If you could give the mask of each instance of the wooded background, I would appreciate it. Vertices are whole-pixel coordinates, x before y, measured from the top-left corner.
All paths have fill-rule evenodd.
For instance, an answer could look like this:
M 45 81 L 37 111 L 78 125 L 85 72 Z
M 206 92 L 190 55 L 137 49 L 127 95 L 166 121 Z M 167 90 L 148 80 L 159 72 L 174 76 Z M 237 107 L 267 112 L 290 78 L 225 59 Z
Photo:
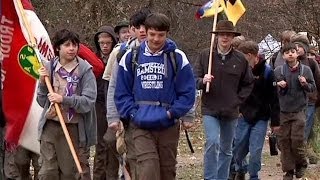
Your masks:
M 57 29 L 66 28 L 73 30 L 79 34 L 83 42 L 93 45 L 93 37 L 98 28 L 102 25 L 110 24 L 114 26 L 117 22 L 130 17 L 135 12 L 141 8 L 146 7 L 150 8 L 152 12 L 160 12 L 166 14 L 171 19 L 172 25 L 170 33 L 171 38 L 175 40 L 180 48 L 186 52 L 189 56 L 193 56 L 203 49 L 210 46 L 211 31 L 213 22 L 213 18 L 206 18 L 198 20 L 195 19 L 195 13 L 200 6 L 207 2 L 207 0 L 49 0 L 45 1 L 41 0 L 31 0 L 35 8 L 36 12 L 51 36 Z M 246 13 L 240 20 L 236 26 L 237 30 L 245 36 L 259 42 L 269 33 L 274 37 L 278 39 L 280 33 L 284 30 L 290 29 L 307 32 L 319 41 L 320 35 L 320 1 L 310 0 L 241 0 L 246 8 Z M 225 17 L 220 14 L 220 18 Z

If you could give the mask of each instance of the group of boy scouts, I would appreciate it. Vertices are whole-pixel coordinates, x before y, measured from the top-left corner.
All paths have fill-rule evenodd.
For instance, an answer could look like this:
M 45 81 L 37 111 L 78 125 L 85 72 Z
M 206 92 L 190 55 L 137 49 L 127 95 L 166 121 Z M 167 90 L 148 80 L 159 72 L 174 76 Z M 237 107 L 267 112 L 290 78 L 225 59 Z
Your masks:
M 208 180 L 224 180 L 229 179 L 244 180 L 246 176 L 253 180 L 259 179 L 262 151 L 266 134 L 269 125 L 278 138 L 284 180 L 304 177 L 308 163 L 317 163 L 317 158 L 309 153 L 310 149 L 307 144 L 314 121 L 315 112 L 319 102 L 317 96 L 320 90 L 320 75 L 319 66 L 316 60 L 317 50 L 311 50 L 308 38 L 293 31 L 284 31 L 281 35 L 281 49 L 267 62 L 264 56 L 259 53 L 258 44 L 239 35 L 230 21 L 224 20 L 219 21 L 215 30 L 216 40 L 213 49 L 204 49 L 192 65 L 185 54 L 169 36 L 170 20 L 165 14 L 153 13 L 146 9 L 142 9 L 130 17 L 130 22 L 122 21 L 114 28 L 110 26 L 101 26 L 93 38 L 97 55 L 106 67 L 102 76 L 95 76 L 89 63 L 78 56 L 80 40 L 76 33 L 66 29 L 57 31 L 51 40 L 56 57 L 39 69 L 40 78 L 37 93 L 37 102 L 43 109 L 38 130 L 40 145 L 40 156 L 19 146 L 15 151 L 5 151 L 4 174 L 5 179 L 32 179 L 30 172 L 30 161 L 34 170 L 33 179 L 48 180 L 61 180 L 84 179 L 105 180 L 129 179 L 136 180 L 176 180 L 177 148 L 181 128 L 187 129 L 193 126 L 195 97 L 197 90 L 202 90 L 201 103 L 202 121 L 206 140 L 204 152 L 204 170 L 203 179 Z M 54 103 L 58 103 L 84 173 L 79 174 L 59 121 Z M 90 173 L 89 159 L 91 146 L 95 146 L 95 152 L 92 177 Z M 45 77 L 49 77 L 54 91 L 50 93 L 45 83 Z M 208 60 L 212 54 L 212 65 Z M 124 141 L 119 143 L 120 136 Z M 205 90 L 208 84 L 209 91 Z

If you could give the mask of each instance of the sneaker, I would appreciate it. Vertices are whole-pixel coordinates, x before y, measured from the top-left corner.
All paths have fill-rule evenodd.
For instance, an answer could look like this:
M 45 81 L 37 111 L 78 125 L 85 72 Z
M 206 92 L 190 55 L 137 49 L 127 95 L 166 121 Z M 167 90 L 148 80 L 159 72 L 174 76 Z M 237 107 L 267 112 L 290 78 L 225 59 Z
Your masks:
M 289 170 L 291 171 L 287 171 L 285 175 L 283 176 L 283 180 L 293 180 L 294 170 Z
M 245 180 L 245 173 L 241 172 L 237 172 L 235 178 L 235 180 Z
M 296 178 L 302 178 L 305 174 L 307 167 L 308 166 L 299 166 L 301 167 L 297 167 L 296 170 L 296 175 L 295 173 Z

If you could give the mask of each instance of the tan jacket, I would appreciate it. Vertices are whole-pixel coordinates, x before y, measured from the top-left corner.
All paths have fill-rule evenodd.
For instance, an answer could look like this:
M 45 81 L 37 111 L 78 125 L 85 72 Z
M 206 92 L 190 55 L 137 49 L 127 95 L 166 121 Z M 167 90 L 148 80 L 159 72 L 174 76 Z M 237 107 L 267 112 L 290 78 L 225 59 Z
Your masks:
M 110 81 L 111 76 L 112 72 L 112 68 L 114 64 L 115 61 L 117 61 L 117 54 L 119 53 L 120 49 L 121 46 L 119 45 L 114 48 L 110 54 L 107 62 L 108 62 L 105 68 L 102 78 L 105 80 Z

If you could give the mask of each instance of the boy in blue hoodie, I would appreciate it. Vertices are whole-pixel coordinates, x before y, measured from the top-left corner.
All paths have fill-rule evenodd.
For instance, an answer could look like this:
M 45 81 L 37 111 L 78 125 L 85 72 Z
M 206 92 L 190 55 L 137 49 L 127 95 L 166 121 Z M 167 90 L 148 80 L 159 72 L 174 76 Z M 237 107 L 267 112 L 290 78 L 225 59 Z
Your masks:
M 130 124 L 133 128 L 133 140 L 137 157 L 137 166 L 139 173 L 139 179 L 166 180 L 174 180 L 176 176 L 176 159 L 180 125 L 178 119 L 186 114 L 193 106 L 195 99 L 195 82 L 190 64 L 185 54 L 180 50 L 176 48 L 175 43 L 167 38 L 170 27 L 170 21 L 167 16 L 157 13 L 148 15 L 145 24 L 147 35 L 147 39 L 137 50 L 131 49 L 120 59 L 115 96 L 115 102 L 120 115 L 130 120 Z M 183 121 L 183 126 L 189 127 L 192 123 Z M 132 62 L 132 56 L 137 56 L 136 62 Z M 170 52 L 174 53 L 175 58 L 172 57 Z

